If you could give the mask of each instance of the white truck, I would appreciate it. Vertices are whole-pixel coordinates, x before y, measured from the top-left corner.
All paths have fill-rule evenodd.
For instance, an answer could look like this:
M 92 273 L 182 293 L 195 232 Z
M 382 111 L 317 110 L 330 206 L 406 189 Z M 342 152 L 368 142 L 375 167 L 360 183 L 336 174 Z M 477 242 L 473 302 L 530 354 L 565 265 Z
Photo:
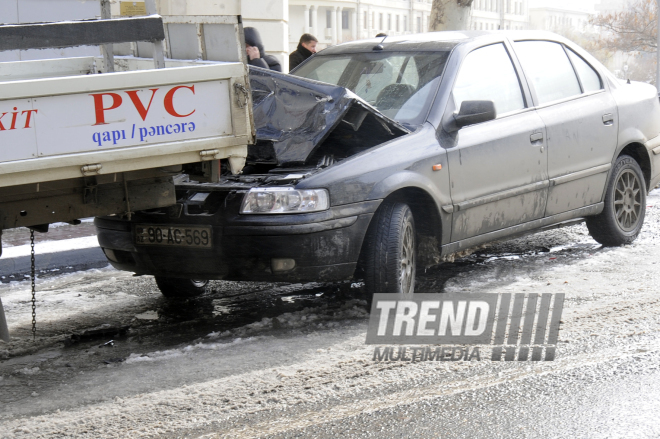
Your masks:
M 104 45 L 106 57 L 96 56 L 0 63 L 0 230 L 23 226 L 43 231 L 51 223 L 109 214 L 128 214 L 133 211 L 167 206 L 175 203 L 173 177 L 182 171 L 182 165 L 194 163 L 190 170 L 197 173 L 197 180 L 217 178 L 222 159 L 226 168 L 237 174 L 244 164 L 248 145 L 254 138 L 247 70 L 240 58 L 245 55 L 240 16 L 215 16 L 214 20 L 230 26 L 234 37 L 233 60 L 229 62 L 164 61 L 162 41 L 166 39 L 163 18 L 155 14 L 143 17 L 0 26 L 0 51 L 9 50 L 76 46 L 93 44 Z M 154 42 L 154 60 L 132 57 L 113 57 L 108 45 L 135 41 Z
M 189 9 L 197 14 L 160 17 L 156 12 L 157 2 L 120 2 L 111 7 L 134 16 L 112 19 L 110 0 L 99 0 L 101 19 L 29 24 L 0 25 L 0 53 L 13 60 L 24 52 L 29 59 L 37 48 L 53 54 L 53 49 L 98 45 L 104 55 L 21 61 L 0 62 L 0 256 L 2 230 L 28 226 L 33 231 L 45 232 L 52 222 L 79 222 L 79 218 L 116 214 L 130 217 L 133 211 L 169 206 L 176 204 L 174 180 L 183 170 L 199 181 L 216 181 L 221 172 L 239 173 L 245 162 L 248 144 L 253 143 L 255 135 L 239 0 L 223 0 L 221 9 L 225 15 L 199 16 L 200 7 L 173 8 L 179 11 Z M 30 4 L 21 0 L 2 0 L 13 4 L 1 11 L 30 11 Z M 10 340 L 0 300 L 0 340 Z M 32 267 L 33 334 L 35 330 L 34 261 Z M 197 61 L 165 60 L 166 53 L 170 58 L 187 57 Z M 54 3 L 43 5 L 61 13 Z M 175 5 L 171 0 L 165 5 L 171 10 Z M 146 53 L 154 60 L 138 57 Z

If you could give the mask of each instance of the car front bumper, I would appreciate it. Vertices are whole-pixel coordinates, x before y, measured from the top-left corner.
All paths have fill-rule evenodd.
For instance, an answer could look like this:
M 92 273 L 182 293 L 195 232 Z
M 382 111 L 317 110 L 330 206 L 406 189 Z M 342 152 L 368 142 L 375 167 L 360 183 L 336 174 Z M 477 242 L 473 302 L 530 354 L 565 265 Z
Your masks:
M 317 281 L 335 281 L 349 279 L 353 276 L 369 223 L 380 202 L 376 200 L 335 207 L 323 212 L 309 214 L 269 215 L 237 215 L 229 219 L 195 215 L 184 215 L 174 220 L 163 215 L 150 217 L 138 216 L 131 221 L 114 217 L 95 218 L 99 242 L 110 262 L 117 269 L 158 276 L 209 279 L 298 282 Z M 198 226 L 202 225 L 211 226 L 213 245 L 211 249 L 135 244 L 135 226 L 145 223 L 178 226 L 185 225 Z M 274 271 L 274 261 L 295 260 L 295 266 L 285 271 Z

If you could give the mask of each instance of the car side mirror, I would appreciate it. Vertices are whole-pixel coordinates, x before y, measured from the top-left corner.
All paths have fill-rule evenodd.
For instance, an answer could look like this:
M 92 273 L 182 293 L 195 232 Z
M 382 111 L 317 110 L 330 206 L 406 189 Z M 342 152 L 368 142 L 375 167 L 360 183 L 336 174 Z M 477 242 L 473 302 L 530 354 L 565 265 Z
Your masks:
M 459 112 L 453 114 L 454 123 L 458 130 L 466 126 L 488 121 L 496 119 L 496 111 L 494 101 L 478 100 L 472 101 L 462 101 Z

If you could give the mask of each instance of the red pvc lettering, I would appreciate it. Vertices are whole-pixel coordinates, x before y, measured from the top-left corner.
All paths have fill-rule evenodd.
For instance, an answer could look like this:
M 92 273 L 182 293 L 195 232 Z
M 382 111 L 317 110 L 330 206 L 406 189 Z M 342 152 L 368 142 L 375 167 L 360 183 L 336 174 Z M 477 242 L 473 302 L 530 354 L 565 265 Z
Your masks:
M 22 112 L 21 115 L 27 113 L 26 122 L 24 128 L 30 128 L 30 124 L 32 112 L 36 113 L 39 111 L 36 109 L 32 109 L 34 110 L 27 110 Z
M 6 130 L 5 129 L 5 128 L 2 123 L 1 120 L 6 114 L 9 114 L 5 112 L 0 115 L 0 131 Z
M 17 108 L 18 107 L 15 107 L 13 108 L 14 112 L 12 112 L 12 120 L 10 130 L 12 130 L 16 129 L 15 124 L 16 126 L 17 115 L 18 113 L 16 112 Z
M 193 111 L 185 115 L 178 114 L 175 110 L 173 106 L 173 100 L 174 94 L 177 90 L 182 88 L 186 88 L 190 90 L 195 94 L 194 85 L 192 86 L 178 86 L 171 89 L 166 95 L 164 99 L 164 106 L 166 111 L 171 115 L 177 117 L 187 117 L 193 114 L 197 110 L 193 110 Z
M 147 115 L 151 105 L 156 92 L 159 89 L 149 89 L 152 91 L 152 95 L 149 101 L 149 103 L 146 109 L 145 108 L 137 94 L 138 90 L 126 91 L 143 121 L 145 121 Z
M 89 94 L 94 98 L 94 102 L 96 118 L 96 122 L 94 125 L 106 124 L 105 120 L 104 111 L 106 111 L 118 108 L 122 104 L 122 100 L 121 96 L 115 93 L 101 93 L 97 94 Z M 112 105 L 107 108 L 103 107 L 103 96 L 112 96 Z

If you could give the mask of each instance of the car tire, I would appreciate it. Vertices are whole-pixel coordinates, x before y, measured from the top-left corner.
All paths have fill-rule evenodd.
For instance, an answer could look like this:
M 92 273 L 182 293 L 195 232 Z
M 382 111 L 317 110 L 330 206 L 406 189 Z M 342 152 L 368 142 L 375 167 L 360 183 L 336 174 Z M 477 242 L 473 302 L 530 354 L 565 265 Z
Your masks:
M 168 298 L 186 298 L 200 295 L 205 292 L 209 281 L 207 280 L 202 280 L 178 278 L 172 278 L 159 276 L 155 276 L 155 280 L 158 287 L 163 295 Z
M 367 237 L 364 261 L 364 274 L 367 293 L 370 296 L 377 293 L 389 293 L 410 294 L 414 292 L 416 268 L 416 236 L 414 220 L 411 209 L 404 203 L 385 202 L 379 209 L 371 224 Z
M 591 235 L 596 241 L 605 246 L 618 246 L 632 243 L 640 232 L 644 221 L 646 206 L 646 187 L 644 177 L 639 165 L 631 156 L 621 155 L 616 161 L 607 184 L 603 211 L 598 215 L 586 218 L 586 224 Z

